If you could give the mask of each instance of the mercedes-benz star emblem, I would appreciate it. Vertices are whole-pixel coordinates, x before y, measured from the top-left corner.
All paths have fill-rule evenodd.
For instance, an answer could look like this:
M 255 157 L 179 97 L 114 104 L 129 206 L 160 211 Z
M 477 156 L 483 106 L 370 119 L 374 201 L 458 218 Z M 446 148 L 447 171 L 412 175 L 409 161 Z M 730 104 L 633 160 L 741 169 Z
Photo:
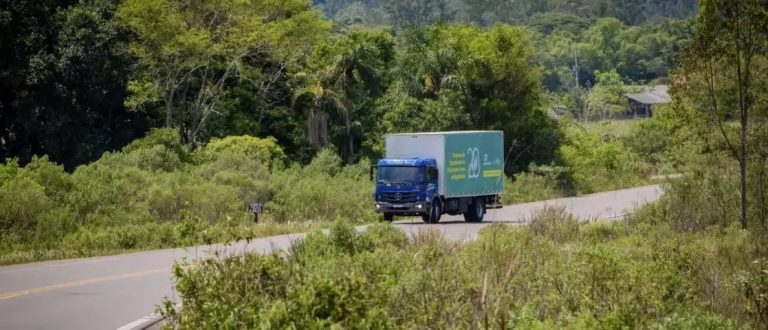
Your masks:
M 395 195 L 395 199 L 397 200 L 401 200 L 402 196 L 400 193 L 396 193 Z

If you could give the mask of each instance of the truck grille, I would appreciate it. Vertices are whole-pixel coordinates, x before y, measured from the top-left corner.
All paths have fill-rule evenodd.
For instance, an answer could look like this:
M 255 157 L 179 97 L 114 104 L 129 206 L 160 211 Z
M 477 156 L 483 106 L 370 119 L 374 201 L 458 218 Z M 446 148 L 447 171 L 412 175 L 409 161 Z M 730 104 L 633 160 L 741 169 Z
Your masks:
M 415 202 L 418 195 L 414 192 L 387 192 L 382 194 L 382 201 L 387 202 Z

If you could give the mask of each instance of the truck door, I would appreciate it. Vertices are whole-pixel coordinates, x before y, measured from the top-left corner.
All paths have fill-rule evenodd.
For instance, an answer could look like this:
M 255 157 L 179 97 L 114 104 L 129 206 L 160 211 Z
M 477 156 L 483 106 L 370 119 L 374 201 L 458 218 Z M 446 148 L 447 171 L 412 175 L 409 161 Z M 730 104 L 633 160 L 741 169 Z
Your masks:
M 437 194 L 438 190 L 438 172 L 436 167 L 432 166 L 428 166 L 426 169 L 426 183 L 427 181 L 426 190 L 426 195 L 431 199 Z

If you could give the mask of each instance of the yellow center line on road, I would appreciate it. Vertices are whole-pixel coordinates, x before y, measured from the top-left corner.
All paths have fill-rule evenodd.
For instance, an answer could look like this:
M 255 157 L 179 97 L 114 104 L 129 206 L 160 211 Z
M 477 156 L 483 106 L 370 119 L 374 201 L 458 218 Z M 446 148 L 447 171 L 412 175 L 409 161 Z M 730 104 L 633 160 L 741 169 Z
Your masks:
M 117 280 L 135 277 L 150 275 L 169 271 L 169 268 L 160 268 L 145 271 L 121 274 L 87 279 L 83 280 L 68 282 L 35 288 L 0 294 L 0 301 L 16 298 L 28 295 L 50 291 L 59 289 L 63 289 L 77 286 Z

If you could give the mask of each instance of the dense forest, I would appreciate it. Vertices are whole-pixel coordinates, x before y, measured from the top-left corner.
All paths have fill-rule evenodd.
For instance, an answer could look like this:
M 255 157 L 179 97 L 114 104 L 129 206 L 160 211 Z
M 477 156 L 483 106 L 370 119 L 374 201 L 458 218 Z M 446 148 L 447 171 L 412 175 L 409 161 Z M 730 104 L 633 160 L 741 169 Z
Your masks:
M 697 11 L 692 1 L 541 1 L 483 2 L 459 1 L 374 2 L 326 1 L 313 4 L 300 0 L 278 2 L 203 2 L 144 0 L 4 1 L 0 13 L 0 159 L 17 157 L 22 165 L 43 154 L 70 170 L 99 158 L 104 151 L 117 150 L 155 127 L 177 128 L 185 144 L 196 147 L 217 136 L 244 135 L 275 138 L 291 160 L 307 163 L 319 149 L 332 146 L 347 163 L 381 153 L 381 135 L 387 132 L 462 129 L 504 129 L 508 147 L 523 149 L 535 143 L 510 168 L 512 173 L 527 168 L 529 163 L 551 163 L 561 136 L 545 111 L 559 105 L 578 115 L 621 108 L 620 94 L 636 85 L 667 78 L 676 53 L 693 32 L 688 17 Z
M 398 26 L 413 24 L 429 24 L 438 22 L 471 23 L 481 26 L 488 26 L 499 23 L 518 25 L 528 25 L 537 27 L 587 24 L 591 20 L 603 17 L 613 17 L 629 25 L 639 25 L 647 23 L 659 23 L 669 18 L 685 19 L 697 13 L 697 0 L 635 0 L 629 1 L 607 0 L 515 0 L 511 1 L 493 0 L 419 0 L 415 1 L 369 0 L 313 0 L 314 4 L 324 12 L 327 16 L 345 24 L 393 25 Z

